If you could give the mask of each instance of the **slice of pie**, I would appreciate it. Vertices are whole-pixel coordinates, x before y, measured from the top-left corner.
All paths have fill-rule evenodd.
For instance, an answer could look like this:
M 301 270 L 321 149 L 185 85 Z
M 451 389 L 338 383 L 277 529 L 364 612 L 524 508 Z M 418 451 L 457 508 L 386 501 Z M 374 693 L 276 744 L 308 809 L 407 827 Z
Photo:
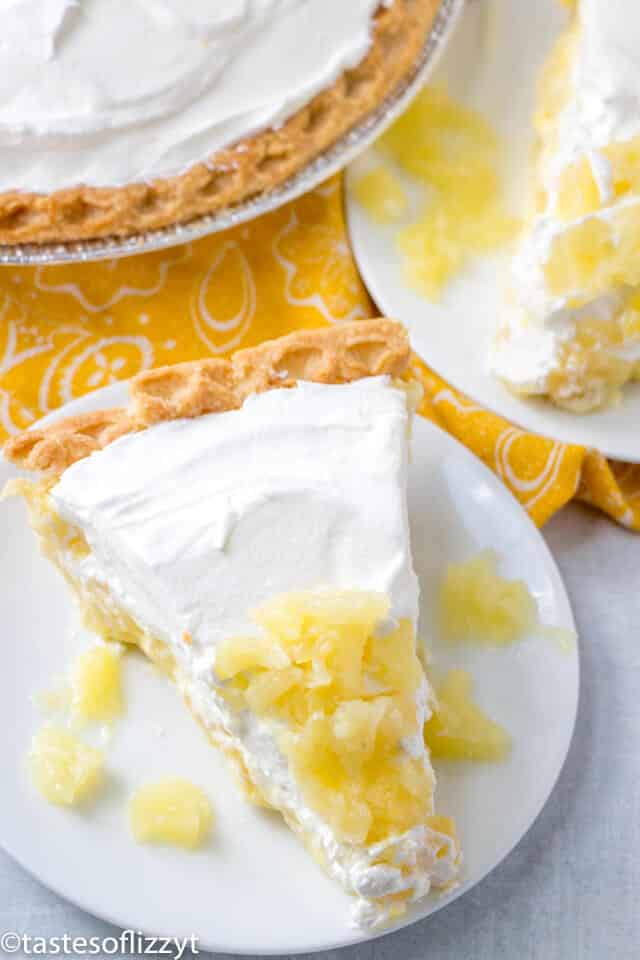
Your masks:
M 640 6 L 636 0 L 574 0 L 569 23 L 543 71 L 536 121 L 538 150 L 534 208 L 513 263 L 514 300 L 493 352 L 493 369 L 515 392 L 548 396 L 557 404 L 580 413 L 617 401 L 622 387 L 640 376 L 640 60 Z
M 387 320 L 371 320 L 318 331 L 303 331 L 238 353 L 229 361 L 210 359 L 155 370 L 133 378 L 129 407 L 78 416 L 23 434 L 6 445 L 10 460 L 43 476 L 20 483 L 42 544 L 74 589 L 87 622 L 104 637 L 135 644 L 170 675 L 209 736 L 235 760 L 251 799 L 277 809 L 322 865 L 356 898 L 358 923 L 371 924 L 393 917 L 431 888 L 454 882 L 459 856 L 453 823 L 434 813 L 434 776 L 422 734 L 432 695 L 417 653 L 418 584 L 411 562 L 406 492 L 411 389 L 397 379 L 407 370 L 410 349 L 402 326 Z

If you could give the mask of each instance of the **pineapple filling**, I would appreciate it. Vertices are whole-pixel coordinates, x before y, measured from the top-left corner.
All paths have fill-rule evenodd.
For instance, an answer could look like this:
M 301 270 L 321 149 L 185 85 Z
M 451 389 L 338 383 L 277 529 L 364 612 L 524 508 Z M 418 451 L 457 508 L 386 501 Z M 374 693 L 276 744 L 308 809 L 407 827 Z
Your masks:
M 359 591 L 298 593 L 277 597 L 253 614 L 262 631 L 261 636 L 230 638 L 218 651 L 214 671 L 226 684 L 223 693 L 235 708 L 249 707 L 257 716 L 273 721 L 282 750 L 293 769 L 307 804 L 331 826 L 341 841 L 368 845 L 428 822 L 433 808 L 433 780 L 422 753 L 408 752 L 404 745 L 420 735 L 419 692 L 425 677 L 416 653 L 413 626 L 405 620 L 393 631 L 382 635 L 376 630 L 389 614 L 389 599 L 384 595 Z
M 430 299 L 437 299 L 450 279 L 464 267 L 472 257 L 495 250 L 514 235 L 518 224 L 505 209 L 498 172 L 500 161 L 498 140 L 487 122 L 476 112 L 450 99 L 444 91 L 428 87 L 423 90 L 409 108 L 380 140 L 380 146 L 386 155 L 421 185 L 425 196 L 422 210 L 416 221 L 398 231 L 397 240 L 408 282 Z M 356 187 L 356 195 L 376 221 L 390 222 L 392 212 L 396 220 L 406 211 L 406 201 L 393 174 L 374 171 L 364 177 Z
M 553 238 L 550 254 L 544 269 L 546 282 L 552 295 L 576 297 L 587 300 L 627 286 L 636 287 L 640 284 L 640 246 L 637 241 L 640 230 L 640 202 L 628 206 L 607 211 L 607 216 L 592 213 Z
M 24 499 L 28 509 L 30 525 L 39 537 L 42 553 L 55 563 L 57 553 L 61 550 L 66 550 L 77 556 L 88 555 L 89 548 L 81 531 L 68 523 L 50 506 L 49 493 L 56 480 L 50 476 L 37 481 L 19 478 L 9 480 L 0 492 L 0 499 L 17 496 Z
M 188 781 L 176 777 L 140 787 L 130 799 L 129 814 L 131 830 L 136 841 L 140 843 L 157 843 L 168 844 L 187 849 L 195 849 L 203 845 L 209 836 L 213 823 L 213 813 L 209 800 L 202 790 Z
M 103 753 L 87 745 L 68 731 L 57 727 L 48 725 L 42 728 L 33 738 L 28 758 L 31 777 L 38 790 L 49 803 L 67 806 L 74 806 L 90 799 L 103 781 Z
M 548 375 L 548 392 L 563 404 L 568 397 L 567 406 L 576 407 L 579 402 L 575 392 L 583 385 L 589 408 L 595 391 L 601 395 L 600 403 L 614 403 L 620 398 L 620 387 L 634 379 L 640 379 L 640 360 L 631 360 L 616 353 L 623 345 L 636 342 L 640 350 L 640 293 L 636 291 L 630 295 L 618 316 L 607 320 L 580 321 L 576 324 L 574 338 L 561 345 L 557 367 Z
M 401 182 L 388 167 L 380 166 L 363 175 L 356 183 L 354 190 L 356 198 L 361 205 L 366 209 L 371 219 L 378 223 L 392 223 L 402 218 L 407 211 L 408 205 L 407 198 Z
M 433 757 L 456 760 L 497 762 L 505 759 L 511 747 L 511 738 L 504 728 L 489 718 L 472 700 L 472 678 L 465 670 L 456 669 L 450 671 L 436 689 L 437 702 L 433 713 L 424 726 L 424 737 Z
M 558 218 L 564 222 L 569 222 L 596 211 L 601 207 L 601 197 L 599 188 L 593 174 L 591 164 L 585 156 L 578 161 L 568 166 L 560 176 L 556 201 L 555 211 Z
M 611 181 L 611 192 L 609 198 L 602 198 L 589 159 L 584 156 L 564 170 L 559 181 L 558 196 L 556 202 L 556 212 L 559 218 L 566 222 L 579 219 L 606 207 L 612 203 L 628 197 L 640 196 L 640 136 L 630 140 L 611 143 L 602 149 L 602 153 L 609 166 Z M 637 222 L 637 215 L 631 219 L 630 228 Z
M 122 682 L 121 675 L 121 649 L 113 644 L 107 644 L 94 647 L 80 655 L 76 661 L 72 675 L 72 689 L 71 706 L 74 717 L 82 722 L 111 722 L 123 712 Z
M 441 629 L 446 640 L 453 641 L 469 641 L 487 645 L 504 646 L 515 642 L 539 625 L 537 605 L 523 580 L 508 581 L 497 574 L 498 557 L 493 550 L 485 550 L 467 562 L 449 565 L 440 588 L 439 601 Z

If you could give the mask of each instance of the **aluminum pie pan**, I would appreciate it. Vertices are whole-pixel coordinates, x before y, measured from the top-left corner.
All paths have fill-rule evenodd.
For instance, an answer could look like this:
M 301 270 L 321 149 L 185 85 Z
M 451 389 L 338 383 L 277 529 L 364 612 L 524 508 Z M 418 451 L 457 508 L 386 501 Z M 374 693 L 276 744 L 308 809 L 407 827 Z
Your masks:
M 384 101 L 330 147 L 281 185 L 244 202 L 184 223 L 125 237 L 112 237 L 62 243 L 0 245 L 0 264 L 20 266 L 94 261 L 132 256 L 184 244 L 240 224 L 272 211 L 312 189 L 344 167 L 369 146 L 404 109 L 422 86 L 435 66 L 467 0 L 442 0 L 418 59 L 407 77 Z

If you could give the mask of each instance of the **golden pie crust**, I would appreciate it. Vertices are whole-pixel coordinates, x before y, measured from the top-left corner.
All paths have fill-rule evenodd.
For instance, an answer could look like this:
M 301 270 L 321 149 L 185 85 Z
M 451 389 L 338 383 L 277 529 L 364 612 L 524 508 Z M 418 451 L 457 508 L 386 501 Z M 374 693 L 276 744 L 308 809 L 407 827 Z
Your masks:
M 404 326 L 394 321 L 380 318 L 314 330 L 301 330 L 235 353 L 230 359 L 202 359 L 159 368 L 139 374 L 131 380 L 129 407 L 104 410 L 73 416 L 43 428 L 29 430 L 11 439 L 4 447 L 4 456 L 23 469 L 60 474 L 73 463 L 104 447 L 119 437 L 163 421 L 237 409 L 249 395 L 272 389 L 294 387 L 299 380 L 338 384 L 376 375 L 402 376 L 408 368 L 410 357 L 409 341 Z
M 0 193 L 0 244 L 68 241 L 135 234 L 180 223 L 230 207 L 275 188 L 288 180 L 378 106 L 412 71 L 442 0 L 395 0 L 390 6 L 380 5 L 374 18 L 372 42 L 368 55 L 356 67 L 344 72 L 333 86 L 318 95 L 277 129 L 269 129 L 213 154 L 206 162 L 192 167 L 183 174 L 174 177 L 116 187 L 79 186 L 46 194 L 14 192 Z

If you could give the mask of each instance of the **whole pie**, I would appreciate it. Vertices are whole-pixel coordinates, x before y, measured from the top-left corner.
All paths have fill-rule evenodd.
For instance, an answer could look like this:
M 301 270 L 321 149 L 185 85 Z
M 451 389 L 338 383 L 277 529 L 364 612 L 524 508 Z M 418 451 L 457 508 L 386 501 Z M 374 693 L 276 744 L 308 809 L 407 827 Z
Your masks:
M 42 476 L 18 482 L 44 549 L 71 584 L 87 623 L 105 639 L 134 644 L 170 675 L 205 732 L 232 757 L 250 798 L 278 810 L 319 862 L 355 899 L 357 922 L 366 926 L 393 918 L 432 887 L 454 883 L 460 856 L 453 821 L 434 812 L 435 779 L 422 731 L 433 701 L 416 637 L 419 586 L 412 565 L 406 497 L 409 428 L 415 390 L 398 378 L 407 372 L 409 349 L 404 328 L 388 320 L 371 320 L 318 331 L 304 331 L 237 353 L 231 360 L 207 359 L 146 372 L 133 379 L 129 407 L 77 416 L 14 438 L 4 450 L 11 461 Z
M 236 204 L 283 183 L 375 108 L 411 74 L 441 0 L 107 0 L 14 0 L 3 7 L 3 42 L 0 46 L 0 243 L 55 241 L 134 233 L 177 223 Z

